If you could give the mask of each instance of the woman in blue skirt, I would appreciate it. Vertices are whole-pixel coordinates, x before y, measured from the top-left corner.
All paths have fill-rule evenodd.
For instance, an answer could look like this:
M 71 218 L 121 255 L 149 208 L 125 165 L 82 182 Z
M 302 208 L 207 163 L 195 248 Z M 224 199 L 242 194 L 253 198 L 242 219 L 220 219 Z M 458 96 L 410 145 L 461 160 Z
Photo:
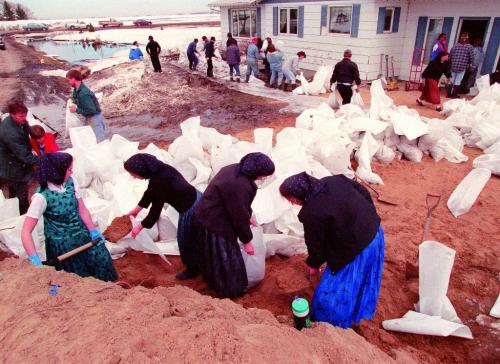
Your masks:
M 177 237 L 181 258 L 186 267 L 184 271 L 177 274 L 176 279 L 183 280 L 194 278 L 199 274 L 195 240 L 197 236 L 194 231 L 193 220 L 194 212 L 201 198 L 201 193 L 194 188 L 175 168 L 162 162 L 152 155 L 144 153 L 138 153 L 129 158 L 124 164 L 124 168 L 135 178 L 149 180 L 148 186 L 137 206 L 128 213 L 135 218 L 143 208 L 151 207 L 147 217 L 133 228 L 131 235 L 134 240 L 143 228 L 152 228 L 159 218 L 165 203 L 169 204 L 179 212 Z
M 56 269 L 74 273 L 82 277 L 93 277 L 105 281 L 113 281 L 118 278 L 109 253 L 104 244 L 104 237 L 95 227 L 81 196 L 77 182 L 72 179 L 71 175 L 72 171 L 73 157 L 67 153 L 58 152 L 44 154 L 40 159 L 38 178 L 40 185 L 33 197 L 24 222 L 21 235 L 23 245 L 31 263 L 40 267 L 41 261 L 35 249 L 32 233 L 40 218 L 44 218 L 44 226 L 45 244 L 47 260 L 50 260 L 81 246 L 95 239 L 100 239 L 101 243 L 56 264 Z
M 379 294 L 383 268 L 384 252 L 384 234 L 380 224 L 381 220 L 377 213 L 369 192 L 360 184 L 342 175 L 326 177 L 319 180 L 303 172 L 286 179 L 280 187 L 281 194 L 291 202 L 302 206 L 298 218 L 303 223 L 308 255 L 306 262 L 308 266 L 308 275 L 313 276 L 318 274 L 320 266 L 326 262 L 327 266 L 315 291 L 312 302 L 312 318 L 316 321 L 328 322 L 338 327 L 349 328 L 354 323 L 358 324 L 361 319 L 373 319 Z

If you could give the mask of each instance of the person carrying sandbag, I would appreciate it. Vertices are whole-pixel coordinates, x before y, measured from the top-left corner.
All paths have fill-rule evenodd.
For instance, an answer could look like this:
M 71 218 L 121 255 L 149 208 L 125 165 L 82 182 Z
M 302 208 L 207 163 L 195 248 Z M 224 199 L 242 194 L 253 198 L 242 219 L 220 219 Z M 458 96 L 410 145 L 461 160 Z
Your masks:
M 373 319 L 380 289 L 384 257 L 384 236 L 379 217 L 369 193 L 362 185 L 342 175 L 330 176 L 319 180 L 303 172 L 286 178 L 280 186 L 280 193 L 292 203 L 303 206 L 298 215 L 304 227 L 305 242 L 308 250 L 307 264 L 309 276 L 316 276 L 322 264 L 326 262 L 327 266 L 314 293 L 311 314 L 315 321 L 328 322 L 333 325 L 348 328 L 354 323 L 358 324 L 361 319 Z
M 241 295 L 248 286 L 248 278 L 238 239 L 243 243 L 245 254 L 254 255 L 255 251 L 252 243 L 253 235 L 250 227 L 252 214 L 251 205 L 257 191 L 257 182 L 274 173 L 275 168 L 274 164 L 269 157 L 262 153 L 250 153 L 243 157 L 238 164 L 232 164 L 222 168 L 215 176 L 209 184 L 195 213 L 195 222 L 199 227 L 195 230 L 199 233 L 198 244 L 199 242 L 200 265 L 203 276 L 208 285 L 214 289 L 220 297 L 232 298 Z
M 343 59 L 335 65 L 333 73 L 330 80 L 330 86 L 336 82 L 337 82 L 337 89 L 339 93 L 342 98 L 342 105 L 350 104 L 353 93 L 352 88 L 354 82 L 356 84 L 355 89 L 356 92 L 359 92 L 359 87 L 361 83 L 359 72 L 357 64 L 351 61 L 352 53 L 350 49 L 346 49 L 344 52 Z
M 71 177 L 73 165 L 73 158 L 69 153 L 57 152 L 44 154 L 40 158 L 40 164 L 37 175 L 40 185 L 33 197 L 22 228 L 21 239 L 29 260 L 34 266 L 41 266 L 42 264 L 35 248 L 32 233 L 39 220 L 43 216 L 46 255 L 47 261 L 56 260 L 60 256 L 84 245 L 93 240 L 101 240 L 98 244 L 55 264 L 55 269 L 77 274 L 82 277 L 92 277 L 105 281 L 115 281 L 118 277 L 110 255 L 104 244 L 105 238 L 95 227 L 89 212 L 84 202 L 77 182 Z
M 296 76 L 300 74 L 299 62 L 305 59 L 306 55 L 304 51 L 299 51 L 296 55 L 289 58 L 285 61 L 283 68 L 283 73 L 286 79 L 283 89 L 284 91 L 288 91 L 288 84 L 290 84 L 292 92 L 296 87 Z
M 195 278 L 199 273 L 196 257 L 196 246 L 195 242 L 196 236 L 193 225 L 193 218 L 194 212 L 201 198 L 201 193 L 194 188 L 175 168 L 162 162 L 152 155 L 144 153 L 138 153 L 129 158 L 124 164 L 124 168 L 136 179 L 148 179 L 148 186 L 137 206 L 128 213 L 135 218 L 143 208 L 148 208 L 151 204 L 151 208 L 146 218 L 132 229 L 131 235 L 134 240 L 143 228 L 151 229 L 158 220 L 165 203 L 169 204 L 179 212 L 177 237 L 181 258 L 186 267 L 185 271 L 178 273 L 175 277 L 180 280 Z

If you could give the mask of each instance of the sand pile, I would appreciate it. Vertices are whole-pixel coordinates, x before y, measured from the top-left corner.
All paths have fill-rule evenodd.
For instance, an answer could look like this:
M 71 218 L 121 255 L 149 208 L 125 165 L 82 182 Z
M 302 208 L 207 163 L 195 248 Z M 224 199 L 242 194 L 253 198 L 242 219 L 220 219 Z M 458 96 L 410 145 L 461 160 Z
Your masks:
M 325 363 L 330 362 L 349 363 L 390 362 L 391 358 L 350 330 L 344 330 L 321 324 L 312 329 L 300 332 L 279 323 L 269 311 L 255 309 L 247 310 L 229 300 L 219 300 L 203 296 L 185 287 L 159 288 L 151 290 L 141 287 L 126 290 L 114 284 L 100 282 L 93 279 L 80 279 L 74 275 L 55 271 L 50 268 L 35 268 L 16 259 L 5 259 L 0 263 L 2 294 L 0 298 L 0 340 L 4 349 L 0 355 L 2 362 L 62 362 L 68 360 L 90 362 L 179 362 L 200 363 L 221 362 Z M 48 294 L 51 282 L 61 285 L 55 297 Z
M 116 243 L 127 235 L 132 229 L 132 224 L 129 215 L 122 215 L 124 216 L 114 218 L 112 222 L 103 233 L 103 234 L 107 241 L 114 243 Z

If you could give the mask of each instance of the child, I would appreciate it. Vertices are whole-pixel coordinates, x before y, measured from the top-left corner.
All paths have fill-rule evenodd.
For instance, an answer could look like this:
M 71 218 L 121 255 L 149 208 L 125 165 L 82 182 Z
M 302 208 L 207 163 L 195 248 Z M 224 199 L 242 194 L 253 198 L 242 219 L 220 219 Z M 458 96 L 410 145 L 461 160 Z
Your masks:
M 30 135 L 31 137 L 30 141 L 34 152 L 39 156 L 40 156 L 46 153 L 54 152 L 58 152 L 59 148 L 56 142 L 53 134 L 46 132 L 40 125 L 35 125 L 30 128 Z

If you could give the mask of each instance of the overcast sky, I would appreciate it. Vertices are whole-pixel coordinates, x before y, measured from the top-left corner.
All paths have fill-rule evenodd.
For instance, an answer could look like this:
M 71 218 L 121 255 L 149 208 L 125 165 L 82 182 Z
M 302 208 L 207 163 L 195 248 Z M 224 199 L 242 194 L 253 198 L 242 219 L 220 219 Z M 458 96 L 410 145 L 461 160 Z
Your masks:
M 207 4 L 214 0 L 13 0 L 13 2 L 22 4 L 28 7 L 33 13 L 34 17 L 41 19 L 73 18 L 96 17 L 108 17 L 154 15 L 165 15 L 179 13 L 186 13 L 204 11 L 208 11 Z

